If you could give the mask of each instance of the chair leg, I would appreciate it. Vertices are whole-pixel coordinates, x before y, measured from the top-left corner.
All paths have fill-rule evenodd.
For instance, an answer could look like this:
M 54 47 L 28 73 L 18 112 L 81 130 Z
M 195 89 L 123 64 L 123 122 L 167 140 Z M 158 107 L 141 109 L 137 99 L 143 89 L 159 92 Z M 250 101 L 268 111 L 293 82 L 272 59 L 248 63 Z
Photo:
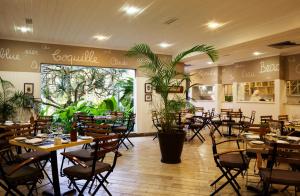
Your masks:
M 126 139 L 134 148 L 134 145 L 128 137 L 126 137 Z
M 38 182 L 38 179 L 34 181 L 29 191 L 28 195 L 32 195 L 32 193 L 35 187 L 36 187 L 36 183 Z
M 100 182 L 98 186 L 96 188 L 92 194 L 93 195 L 95 195 L 100 188 L 102 185 L 103 187 L 104 182 L 110 174 L 111 172 L 112 171 L 108 171 L 104 177 L 103 177 L 101 181 L 98 177 L 98 180 L 100 180 Z
M 48 163 L 49 159 L 45 160 L 45 162 L 43 165 L 40 163 L 38 163 L 40 166 L 43 172 L 46 176 L 51 184 L 53 185 L 52 179 L 50 177 L 45 169 L 46 164 Z
M 224 169 L 221 167 L 219 167 L 224 176 L 225 178 L 226 176 L 227 181 L 215 190 L 211 195 L 215 195 L 217 193 L 229 183 L 231 184 L 231 185 L 234 189 L 237 194 L 237 195 L 241 196 L 241 194 L 240 194 L 238 189 L 235 184 L 235 183 L 232 182 L 232 179 L 235 179 L 241 172 L 242 171 L 238 171 L 235 175 L 233 175 L 231 179 L 228 175 L 227 176 L 228 170 Z
M 88 185 L 90 181 L 90 179 L 86 181 L 86 182 L 78 194 L 81 195 L 85 195 L 83 194 L 84 192 L 84 191 Z
M 63 156 L 60 169 L 60 176 L 62 177 L 66 176 L 63 174 L 63 167 L 65 159 L 65 156 Z M 66 151 L 65 147 L 63 152 L 65 153 L 65 149 Z
M 9 193 L 13 196 L 16 196 L 10 189 L 0 182 L 0 187 L 2 187 L 6 192 L 5 196 L 6 195 L 10 194 Z

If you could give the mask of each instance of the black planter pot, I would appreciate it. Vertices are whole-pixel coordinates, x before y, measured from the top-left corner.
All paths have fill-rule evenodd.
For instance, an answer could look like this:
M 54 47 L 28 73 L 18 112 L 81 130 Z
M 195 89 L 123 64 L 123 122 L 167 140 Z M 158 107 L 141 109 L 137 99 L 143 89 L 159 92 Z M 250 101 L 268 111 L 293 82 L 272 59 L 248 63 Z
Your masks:
M 185 138 L 186 133 L 184 132 L 180 132 L 176 133 L 158 133 L 159 142 L 160 146 L 161 154 L 161 162 L 171 164 L 181 163 L 181 155 Z

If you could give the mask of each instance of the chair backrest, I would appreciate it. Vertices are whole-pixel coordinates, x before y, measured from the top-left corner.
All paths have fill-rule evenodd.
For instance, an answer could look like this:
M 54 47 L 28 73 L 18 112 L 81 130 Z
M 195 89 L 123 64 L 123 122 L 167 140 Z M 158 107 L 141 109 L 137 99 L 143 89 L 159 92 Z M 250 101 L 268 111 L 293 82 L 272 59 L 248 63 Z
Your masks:
M 99 157 L 105 157 L 106 154 L 113 152 L 114 154 L 113 162 L 111 165 L 111 171 L 113 170 L 116 164 L 118 156 L 118 149 L 120 145 L 120 140 L 122 136 L 118 134 L 114 135 L 102 136 L 94 138 L 95 146 L 95 150 L 93 154 L 94 155 L 92 168 L 92 172 L 93 176 L 95 172 L 95 167 L 96 163 L 99 159 Z
M 27 136 L 36 135 L 36 132 L 33 125 L 31 124 L 26 124 L 20 125 L 22 124 L 17 124 L 15 125 L 14 125 L 7 127 L 7 131 L 11 132 L 14 137 L 19 136 Z
M 52 122 L 53 120 L 53 116 L 38 116 L 38 118 L 36 119 L 41 120 L 47 120 Z
M 254 125 L 254 124 L 246 128 L 245 129 L 246 132 L 251 132 L 256 134 L 260 134 L 258 135 L 263 136 L 270 132 L 270 130 L 268 126 L 264 126 L 260 124 L 258 125 Z
M 195 112 L 204 112 L 204 107 L 195 107 Z
M 278 120 L 283 121 L 287 121 L 285 122 L 289 121 L 289 119 L 288 115 L 278 115 Z
M 260 116 L 261 122 L 262 123 L 267 123 L 268 120 L 272 120 L 272 115 L 262 115 L 264 116 Z
M 220 115 L 222 119 L 223 117 L 223 119 L 227 117 L 228 113 L 233 111 L 233 109 L 227 109 L 221 108 L 221 110 Z
M 243 118 L 243 113 L 239 111 L 235 112 L 231 111 L 232 112 L 228 112 L 228 117 L 229 115 L 232 119 L 236 119 L 241 120 L 242 116 Z
M 109 135 L 107 134 L 111 133 L 111 126 L 110 126 L 106 124 L 87 123 L 86 123 L 84 128 L 83 129 L 85 135 L 90 136 L 97 137 L 103 135 Z
M 48 117 L 44 116 L 46 117 L 40 117 L 34 121 L 34 128 L 36 133 L 40 132 L 39 131 L 43 132 L 49 128 L 51 126 L 53 118 L 51 117 L 53 116 L 46 116 Z
M 269 141 L 269 146 L 271 147 L 267 149 L 269 149 L 269 157 L 267 165 L 267 168 L 272 169 L 276 162 L 277 163 L 284 163 L 300 165 L 300 145 L 298 144 L 292 144 L 278 143 L 273 141 Z
M 80 123 L 84 124 L 89 123 L 93 123 L 94 121 L 94 116 L 90 115 L 79 115 L 75 116 L 77 117 L 77 122 Z
M 253 124 L 255 120 L 256 111 L 252 111 L 251 114 L 249 121 L 251 125 L 252 124 Z

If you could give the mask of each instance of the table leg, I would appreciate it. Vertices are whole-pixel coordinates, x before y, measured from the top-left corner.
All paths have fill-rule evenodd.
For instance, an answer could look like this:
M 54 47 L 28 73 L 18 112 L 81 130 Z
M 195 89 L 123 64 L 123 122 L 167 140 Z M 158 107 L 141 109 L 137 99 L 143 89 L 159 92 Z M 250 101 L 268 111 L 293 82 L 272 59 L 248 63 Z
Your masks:
M 57 156 L 57 152 L 55 151 L 51 151 L 50 155 L 51 157 L 51 164 L 52 174 L 53 190 L 48 191 L 44 191 L 43 194 L 44 195 L 52 195 L 59 196 L 61 195 L 60 188 L 59 176 L 58 171 Z
M 61 194 L 59 178 L 58 166 L 57 159 L 57 151 L 51 151 L 50 155 L 51 157 L 51 165 L 52 173 L 53 189 L 44 191 L 43 194 L 43 195 L 50 196 L 58 196 L 62 195 L 75 194 L 76 192 L 76 190 L 74 189 L 68 191 L 62 194 Z

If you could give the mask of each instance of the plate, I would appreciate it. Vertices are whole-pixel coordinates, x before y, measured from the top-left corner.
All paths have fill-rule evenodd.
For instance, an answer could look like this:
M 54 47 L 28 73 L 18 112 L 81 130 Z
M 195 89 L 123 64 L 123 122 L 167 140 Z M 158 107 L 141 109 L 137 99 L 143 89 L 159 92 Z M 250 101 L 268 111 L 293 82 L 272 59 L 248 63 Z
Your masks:
M 80 136 L 80 140 L 81 139 L 85 140 L 92 139 L 94 138 L 91 136 Z
M 246 137 L 249 139 L 260 139 L 260 136 L 258 135 L 247 135 Z
M 48 137 L 48 134 L 37 134 L 37 137 L 44 138 Z
M 264 142 L 262 141 L 252 141 L 249 143 L 256 144 L 264 144 Z
M 289 144 L 289 142 L 282 140 L 277 140 L 277 143 L 282 144 Z
M 289 137 L 288 135 L 287 140 L 295 141 L 299 141 L 300 139 L 300 137 L 290 136 Z
M 25 137 L 17 137 L 13 139 L 17 141 L 22 141 L 28 139 Z
M 246 133 L 242 133 L 242 135 L 253 135 L 253 133 L 247 132 Z
M 30 144 L 37 144 L 43 142 L 43 139 L 39 138 L 32 138 L 34 139 L 29 139 L 25 140 L 25 143 Z

